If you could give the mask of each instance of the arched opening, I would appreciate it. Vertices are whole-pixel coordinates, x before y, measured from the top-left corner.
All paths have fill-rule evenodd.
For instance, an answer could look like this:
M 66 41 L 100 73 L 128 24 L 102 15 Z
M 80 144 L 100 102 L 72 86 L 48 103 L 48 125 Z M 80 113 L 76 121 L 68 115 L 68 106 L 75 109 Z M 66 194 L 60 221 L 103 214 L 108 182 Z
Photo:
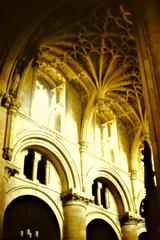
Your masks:
M 98 177 L 93 181 L 92 188 L 92 195 L 94 198 L 94 203 L 99 206 L 109 210 L 111 210 L 117 214 L 121 215 L 124 211 L 124 206 L 120 195 L 119 192 L 114 185 L 109 179 L 102 177 Z
M 146 240 L 147 238 L 147 232 L 143 232 L 139 235 L 138 239 L 141 240 Z
M 101 239 L 114 240 L 118 240 L 118 238 L 114 230 L 113 229 L 108 223 L 101 219 L 96 219 L 92 221 L 88 224 L 87 229 L 87 240 L 97 240 Z
M 43 201 L 40 199 L 36 197 L 28 195 L 26 195 L 17 198 L 10 203 L 5 212 L 4 219 L 3 234 L 3 238 L 8 240 L 9 239 L 18 239 L 16 240 L 25 239 L 30 239 L 30 238 L 34 239 L 45 240 L 43 239 L 52 240 L 60 240 L 60 231 L 58 222 L 56 217 L 49 206 Z

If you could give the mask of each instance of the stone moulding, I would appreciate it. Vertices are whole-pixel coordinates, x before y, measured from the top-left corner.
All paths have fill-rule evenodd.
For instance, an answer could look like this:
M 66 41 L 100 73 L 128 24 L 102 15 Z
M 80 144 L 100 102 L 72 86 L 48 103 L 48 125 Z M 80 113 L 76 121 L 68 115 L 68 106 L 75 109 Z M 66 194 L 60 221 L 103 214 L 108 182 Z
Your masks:
M 78 202 L 76 201 L 86 204 L 93 203 L 93 200 L 90 199 L 85 196 L 84 193 L 78 193 L 72 190 L 71 190 L 67 192 L 62 194 L 61 197 L 62 203 L 63 201 L 63 205 L 65 205 L 70 202 L 76 202 L 74 201 Z

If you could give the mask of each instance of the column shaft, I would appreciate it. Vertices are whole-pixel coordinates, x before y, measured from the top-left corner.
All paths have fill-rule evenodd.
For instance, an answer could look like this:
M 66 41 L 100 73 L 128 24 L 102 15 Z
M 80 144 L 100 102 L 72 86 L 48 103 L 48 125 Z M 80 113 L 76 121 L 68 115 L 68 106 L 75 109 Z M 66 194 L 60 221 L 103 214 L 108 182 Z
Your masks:
M 6 179 L 3 177 L 4 175 L 4 160 L 0 160 L 0 176 L 2 176 L 0 179 L 0 239 L 2 238 L 3 230 L 3 226 L 4 214 L 5 198 L 6 197 L 5 186 Z
M 63 240 L 86 240 L 86 231 L 85 214 L 85 208 L 83 204 L 79 203 L 78 204 L 73 202 L 69 204 L 64 207 L 64 236 Z
M 102 183 L 101 182 L 97 182 L 97 203 L 100 207 L 101 205 L 101 195 Z
M 64 209 L 64 217 L 63 236 L 63 240 L 86 240 L 86 207 L 85 198 L 80 196 L 77 194 L 73 193 L 69 193 L 62 198 L 63 202 Z
M 37 177 L 38 165 L 39 160 L 40 162 L 41 156 L 41 155 L 36 152 L 35 153 L 35 158 L 34 156 L 33 166 L 32 177 L 33 181 L 37 181 Z
M 139 222 L 143 220 L 140 215 L 130 212 L 128 212 L 120 219 L 122 232 L 123 238 L 123 240 L 136 240 L 140 239 L 138 237 L 139 233 L 138 230 L 138 226 Z
M 45 174 L 46 172 L 45 177 L 45 183 L 48 184 L 49 184 L 50 180 L 50 170 L 49 166 L 50 168 L 49 163 L 47 160 L 45 167 Z

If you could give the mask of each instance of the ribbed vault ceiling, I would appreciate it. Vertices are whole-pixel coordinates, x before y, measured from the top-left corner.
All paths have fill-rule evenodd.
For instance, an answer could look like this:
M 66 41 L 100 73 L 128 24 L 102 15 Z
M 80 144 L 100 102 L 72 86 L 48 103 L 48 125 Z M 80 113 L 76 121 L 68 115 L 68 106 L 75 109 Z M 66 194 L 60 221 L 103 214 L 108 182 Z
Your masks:
M 56 78 L 53 72 L 57 73 L 71 83 L 78 91 L 82 100 L 86 105 L 89 100 L 91 95 L 95 93 L 95 103 L 97 114 L 101 122 L 109 121 L 113 114 L 123 122 L 129 129 L 137 127 L 143 122 L 144 116 L 144 107 L 139 69 L 137 59 L 136 45 L 133 30 L 133 26 L 130 14 L 121 4 L 113 8 L 105 2 L 93 5 L 90 10 L 88 5 L 85 12 L 84 8 L 80 8 L 68 22 L 61 18 L 61 14 L 55 14 L 52 20 L 40 43 L 39 53 L 37 58 L 38 68 L 50 78 Z

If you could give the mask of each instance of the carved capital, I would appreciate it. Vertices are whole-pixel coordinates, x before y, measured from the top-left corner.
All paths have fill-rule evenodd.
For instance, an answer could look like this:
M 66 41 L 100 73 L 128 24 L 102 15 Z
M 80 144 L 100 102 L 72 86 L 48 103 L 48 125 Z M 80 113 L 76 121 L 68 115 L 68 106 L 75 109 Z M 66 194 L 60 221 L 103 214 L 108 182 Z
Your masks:
M 89 144 L 87 141 L 81 141 L 80 144 L 80 152 L 87 152 L 87 151 Z
M 19 109 L 21 104 L 18 102 L 17 101 L 12 95 L 6 92 L 2 97 L 1 104 L 1 105 L 7 109 L 8 109 L 8 111 L 15 113 L 17 113 L 18 109 Z
M 1 104 L 3 107 L 8 108 L 10 105 L 12 98 L 10 94 L 6 93 L 2 96 Z
M 63 205 L 67 204 L 69 202 L 74 202 L 76 201 L 81 202 L 85 204 L 89 204 L 89 202 L 93 201 L 91 200 L 86 197 L 85 197 L 83 193 L 77 193 L 72 191 L 74 190 L 71 190 L 67 192 L 62 194 L 61 199 L 63 203 Z
M 125 214 L 120 217 L 120 221 L 121 225 L 128 224 L 138 224 L 140 222 L 144 222 L 144 219 L 138 214 L 131 212 L 126 212 Z
M 10 113 L 17 114 L 18 110 L 19 109 L 21 105 L 16 99 L 12 98 L 12 100 L 10 104 L 8 109 Z
M 10 148 L 3 148 L 3 158 L 7 160 L 11 161 L 12 157 L 12 149 Z
M 100 112 L 104 112 L 106 107 L 105 100 L 102 98 L 98 98 L 97 101 L 97 108 L 98 106 L 97 111 Z
M 132 169 L 134 170 L 131 171 L 131 175 L 130 176 L 132 180 L 136 180 L 137 178 L 137 170 Z

